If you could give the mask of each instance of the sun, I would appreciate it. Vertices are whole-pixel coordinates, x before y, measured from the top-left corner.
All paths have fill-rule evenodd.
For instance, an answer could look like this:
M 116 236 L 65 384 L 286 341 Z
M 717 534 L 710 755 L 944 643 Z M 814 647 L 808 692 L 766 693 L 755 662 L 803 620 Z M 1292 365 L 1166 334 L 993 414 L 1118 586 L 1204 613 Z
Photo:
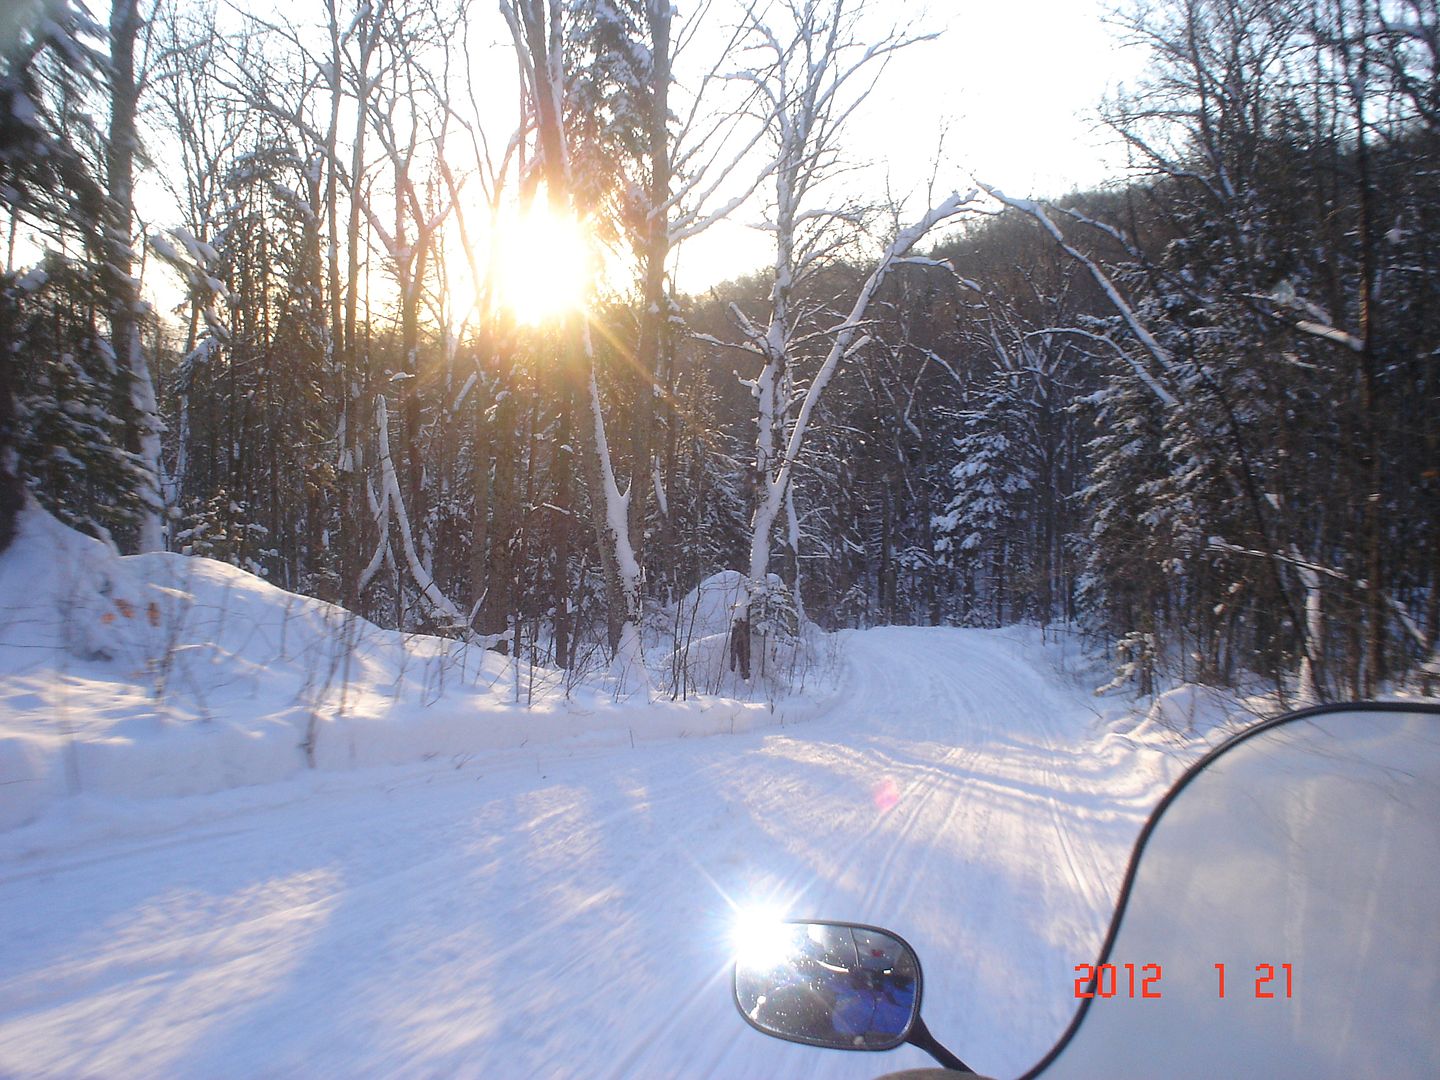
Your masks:
M 502 217 L 499 221 L 493 283 L 497 302 L 521 324 L 534 325 L 557 321 L 569 314 L 584 309 L 593 287 L 595 259 L 591 238 L 582 221 L 550 204 L 543 196 L 535 198 L 528 207 Z

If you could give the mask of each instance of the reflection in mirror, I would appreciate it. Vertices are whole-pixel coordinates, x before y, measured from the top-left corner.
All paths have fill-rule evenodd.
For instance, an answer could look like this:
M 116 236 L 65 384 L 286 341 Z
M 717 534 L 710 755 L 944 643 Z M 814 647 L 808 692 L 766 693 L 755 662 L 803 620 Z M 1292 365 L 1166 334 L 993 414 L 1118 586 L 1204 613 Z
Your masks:
M 1440 1077 L 1440 818 L 1440 714 L 1349 709 L 1289 720 L 1258 731 L 1216 757 L 1177 793 L 1147 839 L 1106 964 L 1094 970 L 1087 1011 L 1073 1037 L 1043 1073 L 1044 1079 L 1114 1075 L 1317 1077 Z
M 735 975 L 735 993 L 738 1009 L 755 1028 L 783 1039 L 840 1049 L 889 1050 L 905 1042 L 918 1016 L 920 997 L 920 968 L 912 948 L 891 933 L 875 928 L 825 922 L 775 922 L 747 927 L 739 941 Z

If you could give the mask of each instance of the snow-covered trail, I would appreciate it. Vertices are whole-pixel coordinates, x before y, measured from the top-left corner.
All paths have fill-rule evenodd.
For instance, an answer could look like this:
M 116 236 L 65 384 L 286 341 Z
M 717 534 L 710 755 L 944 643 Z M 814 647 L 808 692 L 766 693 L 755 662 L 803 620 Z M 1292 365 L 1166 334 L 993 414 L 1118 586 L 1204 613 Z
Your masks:
M 865 1077 L 929 1061 L 912 1047 L 882 1056 L 793 1047 L 748 1030 L 729 1003 L 729 928 L 734 904 L 782 902 L 792 913 L 889 925 L 916 945 L 926 969 L 925 1013 L 932 1030 L 975 1068 L 1001 1076 L 1033 1064 L 1061 1031 L 1072 1009 L 1072 966 L 1095 956 L 1129 847 L 1160 786 L 1115 740 L 1096 745 L 1089 695 L 1051 672 L 1032 637 L 1017 632 L 890 628 L 844 635 L 842 691 L 825 717 L 777 731 L 576 753 L 555 745 L 495 762 L 431 762 L 428 767 L 308 776 L 302 781 L 126 808 L 114 829 L 67 834 L 63 816 L 0 839 L 0 1076 Z

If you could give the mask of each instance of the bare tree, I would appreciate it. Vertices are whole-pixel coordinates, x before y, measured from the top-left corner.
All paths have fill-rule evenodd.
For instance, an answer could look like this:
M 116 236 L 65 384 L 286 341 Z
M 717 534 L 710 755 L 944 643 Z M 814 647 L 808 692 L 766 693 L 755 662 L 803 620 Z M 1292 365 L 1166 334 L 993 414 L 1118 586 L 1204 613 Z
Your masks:
M 141 553 L 164 549 L 163 506 L 160 478 L 161 453 L 160 438 L 161 430 L 154 385 L 140 339 L 139 322 L 144 310 L 134 274 L 136 257 L 132 240 L 135 228 L 134 177 L 139 138 L 136 118 L 142 85 L 136 69 L 136 46 L 143 23 L 138 0 L 114 0 L 111 11 L 109 72 L 111 113 L 106 149 L 106 179 L 109 210 L 104 268 L 108 283 L 112 345 L 117 359 L 130 374 L 130 404 L 133 411 L 131 437 L 145 475 L 144 504 L 136 544 Z
M 772 24 L 769 9 L 753 6 L 745 12 L 751 51 L 761 62 L 738 76 L 755 86 L 774 153 L 771 230 L 775 240 L 767 318 L 762 325 L 731 308 L 749 349 L 763 364 L 750 386 L 756 401 L 756 435 L 747 602 L 732 628 L 732 656 L 743 677 L 749 679 L 753 635 L 767 633 L 774 602 L 768 576 L 773 535 L 782 510 L 788 509 L 788 539 L 792 549 L 799 543 L 790 485 L 815 405 L 838 366 L 863 344 L 868 306 L 891 271 L 935 225 L 972 207 L 972 196 L 953 195 L 933 206 L 913 225 L 899 230 L 884 248 L 846 314 L 821 332 L 829 347 L 804 394 L 796 391 L 795 371 L 807 326 L 818 312 L 803 310 L 802 288 L 849 247 L 866 216 L 866 207 L 837 195 L 826 184 L 843 170 L 841 151 L 845 123 L 867 97 L 890 56 L 928 37 L 894 28 L 867 42 L 858 25 L 866 6 L 853 0 L 789 0 L 778 7 L 784 24 Z

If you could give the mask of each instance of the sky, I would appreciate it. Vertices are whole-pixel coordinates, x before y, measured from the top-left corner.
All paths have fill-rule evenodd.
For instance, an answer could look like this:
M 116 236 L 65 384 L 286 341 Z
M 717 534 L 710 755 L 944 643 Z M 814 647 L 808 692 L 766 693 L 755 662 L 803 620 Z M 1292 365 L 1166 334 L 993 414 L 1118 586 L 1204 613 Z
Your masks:
M 1093 116 L 1106 91 L 1135 76 L 1140 57 L 1121 47 L 1102 15 L 1113 5 L 1107 0 L 1012 0 L 1000 3 L 971 0 L 934 0 L 924 7 L 901 0 L 871 0 L 878 21 L 910 20 L 917 30 L 940 31 L 939 39 L 914 45 L 889 66 L 870 98 L 852 118 L 848 142 L 853 163 L 863 167 L 854 180 L 879 196 L 888 178 L 892 191 L 912 194 L 915 217 L 933 172 L 942 194 L 955 188 L 968 189 L 974 176 L 1018 196 L 1053 196 L 1095 184 L 1122 171 L 1123 159 L 1095 128 Z M 677 267 L 677 283 L 683 291 L 695 291 L 766 265 L 767 238 L 749 226 L 758 212 L 744 211 L 690 244 Z M 946 132 L 938 171 L 935 167 L 941 130 Z

